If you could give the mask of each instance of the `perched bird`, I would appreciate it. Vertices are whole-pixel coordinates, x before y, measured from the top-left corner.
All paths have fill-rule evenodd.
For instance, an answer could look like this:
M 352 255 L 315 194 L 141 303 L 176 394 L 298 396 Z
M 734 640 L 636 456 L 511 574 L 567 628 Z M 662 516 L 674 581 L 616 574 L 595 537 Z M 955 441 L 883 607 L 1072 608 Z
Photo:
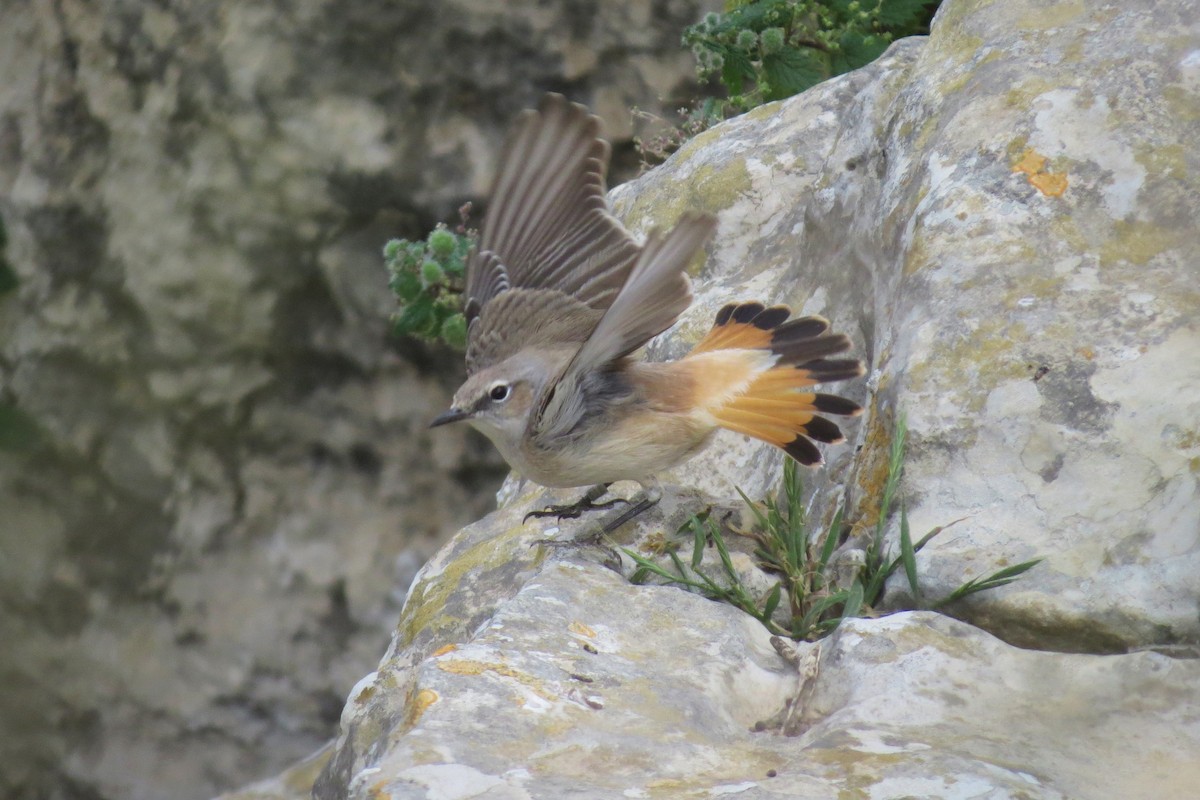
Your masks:
M 789 308 L 753 302 L 730 303 L 720 310 L 711 331 L 682 360 L 649 364 L 632 355 L 653 337 L 670 327 L 692 302 L 686 268 L 714 232 L 717 220 L 708 214 L 686 215 L 666 233 L 655 229 L 640 246 L 609 211 L 604 192 L 610 147 L 600 136 L 600 121 L 584 108 L 551 93 L 536 110 L 523 112 L 503 152 L 481 236 L 468 264 L 465 293 L 468 325 L 467 380 L 432 426 L 464 420 L 487 436 L 517 473 L 547 487 L 579 487 L 630 479 L 642 482 L 696 454 L 720 427 L 774 444 L 803 465 L 821 464 L 822 455 L 813 442 L 843 442 L 839 426 L 818 414 L 857 415 L 862 408 L 848 399 L 812 391 L 810 387 L 864 374 L 859 360 L 829 358 L 851 348 L 847 336 L 829 333 L 829 322 L 815 315 L 791 320 Z

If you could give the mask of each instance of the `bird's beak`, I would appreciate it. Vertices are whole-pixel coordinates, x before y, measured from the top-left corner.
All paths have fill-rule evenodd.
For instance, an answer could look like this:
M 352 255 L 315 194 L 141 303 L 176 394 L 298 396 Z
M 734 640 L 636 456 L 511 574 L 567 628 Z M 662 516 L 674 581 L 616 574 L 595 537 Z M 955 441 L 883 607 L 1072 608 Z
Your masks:
M 471 412 L 452 407 L 434 419 L 429 426 L 431 428 L 463 420 L 472 416 Z

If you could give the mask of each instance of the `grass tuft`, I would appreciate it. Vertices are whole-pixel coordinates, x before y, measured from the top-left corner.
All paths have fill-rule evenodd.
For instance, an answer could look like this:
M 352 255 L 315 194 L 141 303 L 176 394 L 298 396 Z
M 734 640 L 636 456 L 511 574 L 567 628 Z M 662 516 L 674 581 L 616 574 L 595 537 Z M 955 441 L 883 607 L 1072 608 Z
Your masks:
M 877 616 L 888 578 L 902 567 L 917 608 L 923 605 L 923 592 L 917 575 L 916 554 L 936 536 L 962 519 L 932 529 L 914 543 L 904 503 L 899 503 L 899 553 L 891 553 L 885 542 L 886 527 L 896 508 L 908 429 L 903 415 L 897 421 L 889 453 L 888 470 L 877 516 L 860 569 L 845 570 L 837 563 L 836 554 L 851 527 L 844 523 L 842 507 L 837 510 L 827 530 L 814 532 L 809 524 L 801 475 L 791 458 L 785 462 L 781 489 L 762 503 L 755 503 L 737 489 L 756 523 L 747 534 L 755 540 L 754 555 L 763 569 L 779 577 L 774 586 L 760 597 L 745 586 L 733 563 L 722 530 L 709 512 L 694 515 L 677 533 L 691 535 L 692 550 L 688 565 L 673 551 L 668 552 L 671 568 L 623 547 L 623 552 L 637 565 L 630 580 L 640 584 L 652 575 L 737 607 L 757 619 L 771 632 L 798 640 L 814 640 L 828 635 L 847 618 Z M 973 594 L 1011 583 L 1041 561 L 1035 558 L 968 581 L 930 607 L 938 608 Z M 701 568 L 705 551 L 710 546 L 717 550 L 723 574 L 720 580 L 711 579 Z

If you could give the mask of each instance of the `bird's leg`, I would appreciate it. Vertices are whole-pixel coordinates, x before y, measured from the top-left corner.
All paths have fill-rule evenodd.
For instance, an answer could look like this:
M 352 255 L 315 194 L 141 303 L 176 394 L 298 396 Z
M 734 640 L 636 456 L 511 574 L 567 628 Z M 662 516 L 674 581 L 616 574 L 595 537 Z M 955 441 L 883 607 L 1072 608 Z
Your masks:
M 627 503 L 628 507 L 589 523 L 586 528 L 566 540 L 542 540 L 538 543 L 554 547 L 576 547 L 600 544 L 607 536 L 654 506 L 661 500 L 662 495 L 661 490 L 643 490 Z
M 571 504 L 555 505 L 548 505 L 543 509 L 528 512 L 524 517 L 523 522 L 531 518 L 555 517 L 560 520 L 568 518 L 574 519 L 580 517 L 585 511 L 610 509 L 620 503 L 629 503 L 622 498 L 616 498 L 603 503 L 596 503 L 598 499 L 606 494 L 611 484 L 605 483 L 592 486 L 579 500 Z

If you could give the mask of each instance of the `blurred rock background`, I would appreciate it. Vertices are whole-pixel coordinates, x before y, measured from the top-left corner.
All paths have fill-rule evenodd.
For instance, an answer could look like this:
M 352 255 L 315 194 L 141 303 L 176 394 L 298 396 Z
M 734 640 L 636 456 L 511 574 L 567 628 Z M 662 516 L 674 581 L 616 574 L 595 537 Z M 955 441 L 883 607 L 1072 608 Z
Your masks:
M 695 94 L 692 56 L 678 45 L 681 30 L 720 4 L 714 0 L 625 0 L 609 3 L 383 2 L 182 0 L 6 3 L 0 16 L 0 211 L 17 288 L 0 295 L 0 413 L 21 425 L 0 438 L 0 791 L 4 798 L 200 798 L 272 773 L 330 739 L 348 690 L 382 655 L 410 578 L 443 538 L 490 508 L 505 467 L 484 442 L 462 430 L 424 429 L 459 380 L 459 357 L 388 335 L 391 300 L 379 253 L 388 237 L 417 236 L 485 192 L 507 123 L 547 90 L 563 91 L 602 115 L 617 146 L 613 183 L 633 174 L 631 106 L 662 114 Z

